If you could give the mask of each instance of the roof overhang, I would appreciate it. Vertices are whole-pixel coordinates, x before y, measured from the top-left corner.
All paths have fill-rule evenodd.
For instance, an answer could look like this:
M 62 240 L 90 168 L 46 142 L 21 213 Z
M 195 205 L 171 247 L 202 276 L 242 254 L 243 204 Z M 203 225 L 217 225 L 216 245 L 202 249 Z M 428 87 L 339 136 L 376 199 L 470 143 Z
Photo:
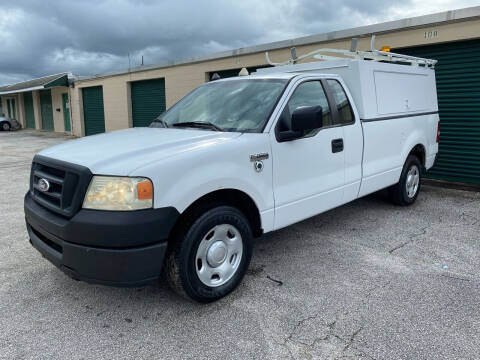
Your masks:
M 68 85 L 69 73 L 62 73 L 32 80 L 20 83 L 10 85 L 2 87 L 0 87 L 0 95 L 4 95 L 13 94 L 31 91 L 47 89 L 55 87 L 67 87 Z
M 34 86 L 36 87 L 25 88 L 17 90 L 7 91 L 0 91 L 0 95 L 14 94 L 18 93 L 31 91 L 44 89 L 44 87 L 42 86 Z

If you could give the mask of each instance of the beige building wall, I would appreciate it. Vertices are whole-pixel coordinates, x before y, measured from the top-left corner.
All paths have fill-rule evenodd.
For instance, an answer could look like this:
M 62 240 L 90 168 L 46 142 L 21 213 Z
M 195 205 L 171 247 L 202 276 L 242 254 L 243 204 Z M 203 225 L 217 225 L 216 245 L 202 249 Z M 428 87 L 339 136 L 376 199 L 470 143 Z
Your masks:
M 19 94 L 9 94 L 7 95 L 3 95 L 1 96 L 2 108 L 2 112 L 5 116 L 9 116 L 8 115 L 7 99 L 14 99 L 15 101 L 15 113 L 12 117 L 16 120 L 23 124 L 21 119 L 22 113 L 20 107 L 21 106 L 23 106 L 23 101 L 21 104 Z
M 51 87 L 52 107 L 53 111 L 54 129 L 55 132 L 65 132 L 65 127 L 64 114 L 62 100 L 62 94 L 69 93 L 69 87 L 56 87 L 52 88 Z
M 19 93 L 17 97 L 17 101 L 18 103 L 17 108 L 18 106 L 17 113 L 17 117 L 18 115 L 17 121 L 19 121 L 22 126 L 22 128 L 25 128 L 26 126 L 26 122 L 24 106 L 24 102 L 23 93 Z
M 75 83 L 75 88 L 69 90 L 69 94 L 70 100 L 71 122 L 72 134 L 79 136 L 83 136 L 85 132 L 84 127 L 83 117 L 82 92 Z
M 42 127 L 41 111 L 40 104 L 40 98 L 39 91 L 37 90 L 32 92 L 33 106 L 34 110 L 35 124 L 35 129 L 39 131 Z
M 54 132 L 65 132 L 65 127 L 62 98 L 62 93 L 69 93 L 69 87 L 55 87 L 51 89 L 52 107 L 54 126 Z M 16 112 L 13 117 L 19 122 L 20 122 L 23 128 L 26 128 L 26 120 L 24 100 L 24 94 L 20 92 L 6 95 L 1 95 L 1 102 L 2 112 L 8 117 L 7 99 L 15 99 L 16 108 Z M 33 106 L 35 122 L 35 129 L 39 130 L 42 129 L 42 124 L 40 100 L 40 95 L 39 90 L 32 91 Z
M 84 132 L 81 93 L 81 88 L 89 86 L 103 86 L 103 90 L 106 131 L 126 128 L 132 126 L 132 119 L 130 99 L 130 83 L 134 81 L 157 78 L 165 78 L 166 104 L 168 109 L 186 94 L 207 80 L 206 73 L 215 71 L 254 66 L 267 65 L 264 51 L 257 53 L 233 56 L 226 58 L 143 71 L 139 71 L 120 75 L 100 77 L 76 82 L 75 87 L 72 91 L 72 127 L 74 135 L 83 136 Z M 479 38 L 480 20 L 469 20 L 440 25 L 428 26 L 377 34 L 376 47 L 389 46 L 393 49 L 397 48 Z M 351 38 L 346 38 L 341 40 L 320 42 L 306 45 L 296 45 L 297 56 L 325 47 L 343 49 L 349 49 Z M 271 60 L 275 62 L 281 62 L 290 59 L 290 47 L 269 51 Z M 359 38 L 358 45 L 358 50 L 370 50 L 370 34 Z M 307 61 L 316 61 L 311 58 Z

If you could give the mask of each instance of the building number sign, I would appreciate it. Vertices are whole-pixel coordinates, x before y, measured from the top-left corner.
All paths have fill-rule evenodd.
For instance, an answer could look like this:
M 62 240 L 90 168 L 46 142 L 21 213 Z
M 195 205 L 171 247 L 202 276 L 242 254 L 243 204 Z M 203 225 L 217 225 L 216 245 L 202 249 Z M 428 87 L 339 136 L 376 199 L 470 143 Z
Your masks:
M 438 36 L 438 31 L 436 30 L 432 30 L 428 31 L 425 31 L 424 34 L 424 38 L 426 39 L 430 39 L 437 38 Z

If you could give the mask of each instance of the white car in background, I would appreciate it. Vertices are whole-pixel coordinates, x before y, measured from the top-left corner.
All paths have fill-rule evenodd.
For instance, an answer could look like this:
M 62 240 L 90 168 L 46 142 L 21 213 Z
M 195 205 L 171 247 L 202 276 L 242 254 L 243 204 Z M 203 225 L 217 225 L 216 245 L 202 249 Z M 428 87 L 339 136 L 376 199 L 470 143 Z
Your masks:
M 1 117 L 0 115 L 0 130 L 4 131 L 15 130 L 21 129 L 21 124 L 16 120 L 2 115 Z

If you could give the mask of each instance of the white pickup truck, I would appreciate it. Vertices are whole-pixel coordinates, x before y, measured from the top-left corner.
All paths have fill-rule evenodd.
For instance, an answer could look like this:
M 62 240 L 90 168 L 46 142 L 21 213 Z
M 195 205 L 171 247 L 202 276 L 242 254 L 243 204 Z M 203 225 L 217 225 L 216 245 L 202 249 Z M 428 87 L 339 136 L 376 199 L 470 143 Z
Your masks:
M 417 199 L 420 188 L 422 172 L 433 166 L 438 149 L 439 125 L 434 70 L 429 66 L 407 65 L 357 59 L 336 60 L 269 68 L 249 76 L 213 81 L 197 88 L 156 119 L 149 128 L 135 128 L 77 139 L 41 151 L 33 159 L 30 187 L 24 201 L 27 227 L 31 243 L 49 260 L 73 278 L 96 283 L 125 286 L 136 286 L 157 280 L 163 270 L 174 290 L 199 302 L 209 302 L 225 296 L 240 283 L 249 265 L 254 238 L 318 214 L 384 188 L 388 188 L 393 202 L 399 205 L 410 205 Z

